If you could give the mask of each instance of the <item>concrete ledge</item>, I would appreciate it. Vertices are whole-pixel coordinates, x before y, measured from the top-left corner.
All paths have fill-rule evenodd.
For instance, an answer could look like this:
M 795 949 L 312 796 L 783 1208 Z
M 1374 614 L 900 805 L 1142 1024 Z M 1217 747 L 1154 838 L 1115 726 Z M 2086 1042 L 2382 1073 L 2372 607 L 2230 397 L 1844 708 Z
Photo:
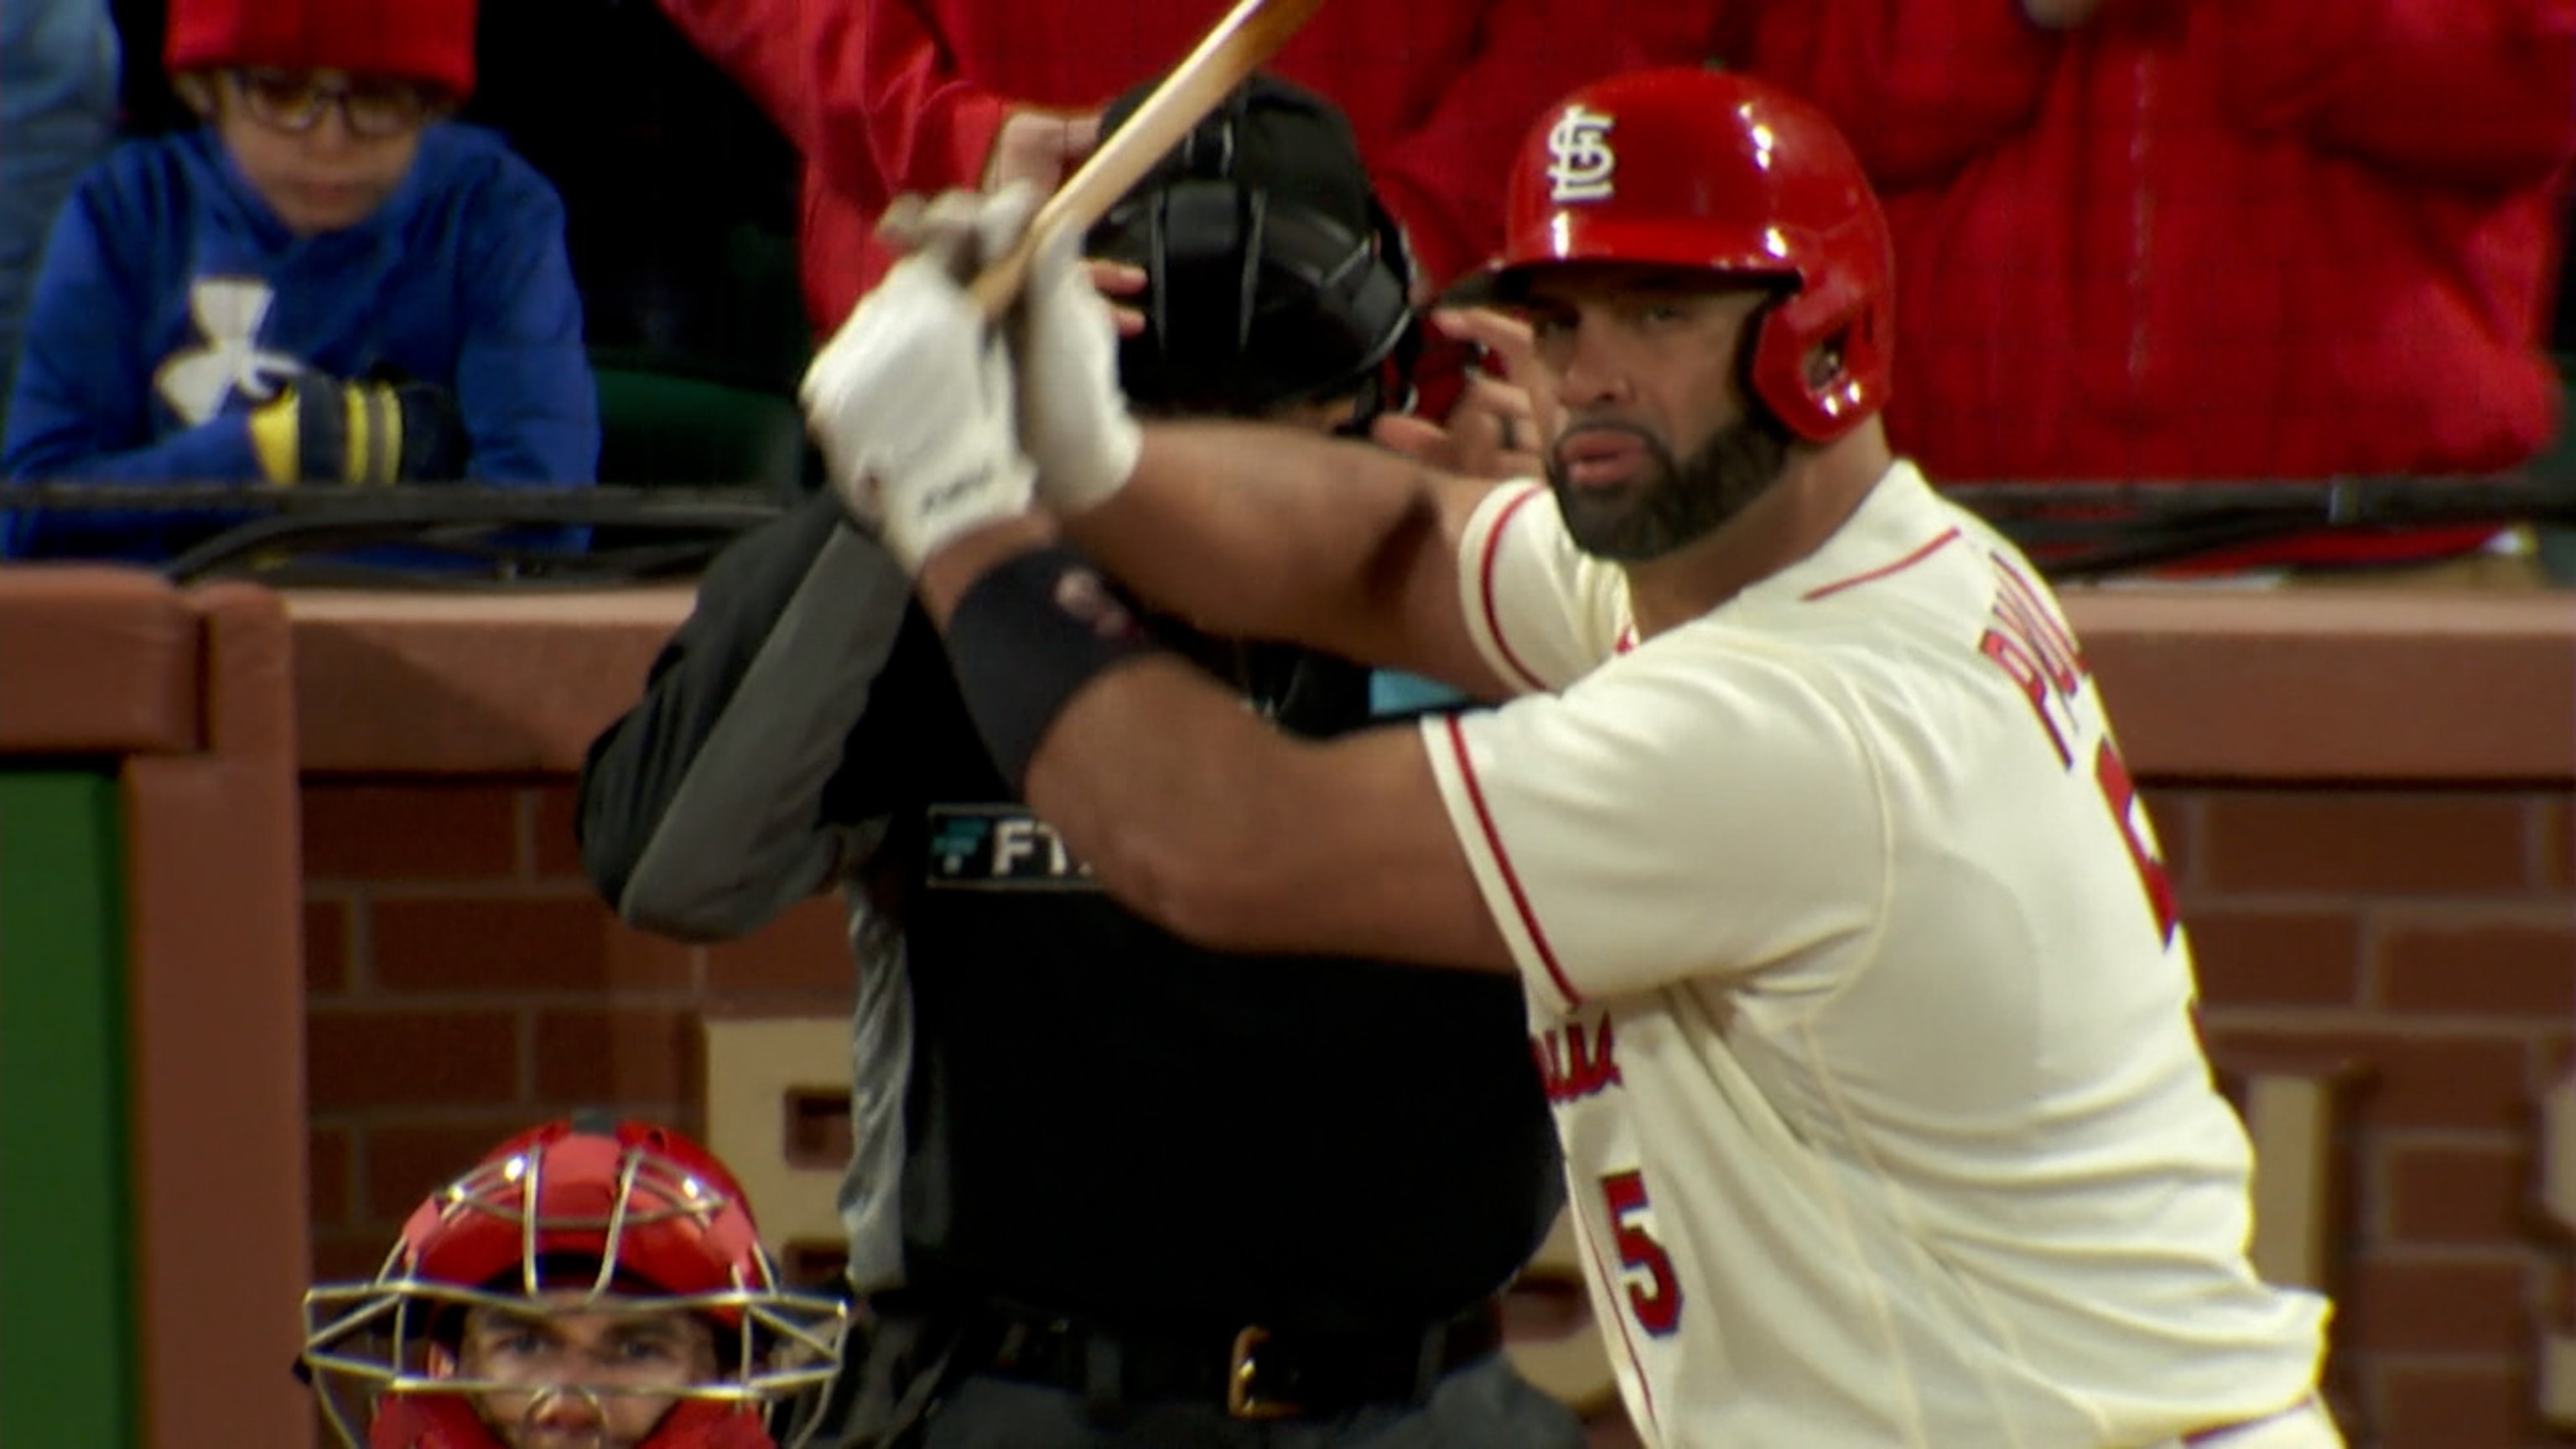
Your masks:
M 2249 591 L 2177 586 L 2070 590 L 2066 601 L 2113 710 L 2134 770 L 2164 780 L 2559 782 L 2576 778 L 2576 594 L 2411 590 Z M 692 588 L 672 585 L 581 594 L 463 595 L 318 591 L 292 593 L 302 765 L 307 774 L 559 774 L 576 770 L 589 740 L 637 699 L 651 658 L 689 611 Z
M 296 638 L 298 714 L 303 768 L 306 774 L 561 774 L 577 771 L 589 740 L 639 698 L 650 661 L 689 611 L 695 588 L 683 584 L 652 588 L 524 595 L 295 591 L 286 595 Z
M 2164 779 L 2311 781 L 2564 781 L 2576 777 L 2576 593 L 2487 593 L 2425 590 L 2237 592 L 2178 588 L 2069 591 L 2067 607 L 2087 647 L 2134 770 Z

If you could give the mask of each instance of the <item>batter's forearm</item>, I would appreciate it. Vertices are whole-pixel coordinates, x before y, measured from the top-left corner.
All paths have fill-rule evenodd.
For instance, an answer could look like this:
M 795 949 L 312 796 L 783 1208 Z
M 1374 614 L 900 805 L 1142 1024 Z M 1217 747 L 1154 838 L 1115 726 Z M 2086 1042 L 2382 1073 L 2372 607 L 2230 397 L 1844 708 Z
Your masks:
M 1120 902 L 1184 938 L 1220 951 L 1336 955 L 1511 974 L 1516 964 L 1483 899 L 1440 803 L 1416 730 L 1381 728 L 1323 743 L 1286 737 L 1191 667 L 1167 657 L 1126 665 L 1098 679 L 1072 699 L 1033 754 L 1026 798 Z
M 1279 426 L 1210 422 L 1149 426 L 1132 480 L 1103 504 L 1065 522 L 1065 533 L 1146 600 L 1219 635 L 1294 640 L 1368 663 L 1398 662 L 1406 654 L 1404 603 L 1412 579 L 1425 572 L 1455 577 L 1429 475 L 1412 461 L 1370 446 Z
M 1347 954 L 1507 972 L 1515 968 L 1449 823 L 1418 734 L 1410 728 L 1372 729 L 1324 743 L 1289 738 L 1198 669 L 1156 646 L 1107 592 L 1091 559 L 1054 543 L 1044 519 L 1022 514 L 959 535 L 928 557 L 918 581 L 926 606 L 942 628 L 963 696 L 996 764 L 1119 901 L 1184 938 L 1218 950 Z
M 1024 515 L 992 523 L 959 536 L 927 557 L 916 583 L 923 604 L 945 633 L 967 702 L 987 740 L 1020 740 L 1020 746 L 994 747 L 1005 777 L 1022 781 L 1025 797 L 1082 855 L 1107 891 L 1183 934 L 1204 937 L 1210 928 L 1198 918 L 1227 912 L 1203 883 L 1242 853 L 1239 835 L 1248 803 L 1235 781 L 1266 778 L 1245 756 L 1282 746 L 1238 701 L 1174 656 L 1154 652 L 1118 658 L 1114 649 L 1071 664 L 1064 678 L 1033 687 L 1003 688 L 1000 677 L 1028 673 L 1010 651 L 1034 646 L 1050 664 L 1069 642 L 1077 655 L 1087 647 L 1081 637 L 1044 642 L 1059 595 L 1021 594 L 1003 611 L 985 601 L 986 622 L 974 627 L 959 618 L 961 603 L 1000 572 L 1045 558 L 1056 532 L 1044 515 Z M 1008 615 L 1002 636 L 990 620 L 997 612 Z

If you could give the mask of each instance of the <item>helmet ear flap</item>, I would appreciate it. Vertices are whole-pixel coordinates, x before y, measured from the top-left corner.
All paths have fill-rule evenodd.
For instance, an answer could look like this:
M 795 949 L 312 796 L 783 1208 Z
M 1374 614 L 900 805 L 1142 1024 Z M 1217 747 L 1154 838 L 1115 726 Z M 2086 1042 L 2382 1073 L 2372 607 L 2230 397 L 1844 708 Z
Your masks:
M 1886 402 L 1890 328 L 1883 292 L 1873 296 L 1836 272 L 1765 307 L 1760 317 L 1750 365 L 1750 389 L 1801 440 L 1824 444 L 1845 435 Z M 1812 360 L 1820 348 L 1830 353 L 1830 366 L 1820 370 Z

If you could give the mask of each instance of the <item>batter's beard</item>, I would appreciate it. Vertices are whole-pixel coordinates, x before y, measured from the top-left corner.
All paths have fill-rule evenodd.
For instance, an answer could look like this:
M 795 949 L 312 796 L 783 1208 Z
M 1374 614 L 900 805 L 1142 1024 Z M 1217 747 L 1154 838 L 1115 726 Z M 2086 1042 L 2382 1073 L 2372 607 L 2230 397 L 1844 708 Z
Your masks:
M 1640 428 L 1618 423 L 1584 424 L 1583 428 L 1623 432 L 1643 444 L 1650 462 L 1644 478 L 1609 495 L 1575 488 L 1567 478 L 1559 451 L 1549 452 L 1545 473 L 1574 543 L 1590 556 L 1621 563 L 1639 563 L 1661 558 L 1715 532 L 1779 482 L 1794 437 L 1775 418 L 1758 410 L 1719 430 L 1685 461 L 1677 460 L 1665 442 Z

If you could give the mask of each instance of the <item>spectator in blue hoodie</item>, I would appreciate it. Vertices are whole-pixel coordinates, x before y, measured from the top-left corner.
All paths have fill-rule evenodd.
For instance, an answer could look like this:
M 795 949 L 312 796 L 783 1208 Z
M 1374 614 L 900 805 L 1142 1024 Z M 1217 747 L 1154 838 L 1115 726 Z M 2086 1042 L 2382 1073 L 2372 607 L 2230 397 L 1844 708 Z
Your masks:
M 58 222 L 35 288 L 0 464 L 13 482 L 365 484 L 423 481 L 566 484 L 591 481 L 599 452 L 597 411 L 556 193 L 494 135 L 445 120 L 473 87 L 474 0 L 173 0 L 165 56 L 176 86 L 205 125 L 120 147 L 83 178 Z M 161 560 L 237 520 L 226 513 L 23 512 L 0 521 L 0 554 Z

